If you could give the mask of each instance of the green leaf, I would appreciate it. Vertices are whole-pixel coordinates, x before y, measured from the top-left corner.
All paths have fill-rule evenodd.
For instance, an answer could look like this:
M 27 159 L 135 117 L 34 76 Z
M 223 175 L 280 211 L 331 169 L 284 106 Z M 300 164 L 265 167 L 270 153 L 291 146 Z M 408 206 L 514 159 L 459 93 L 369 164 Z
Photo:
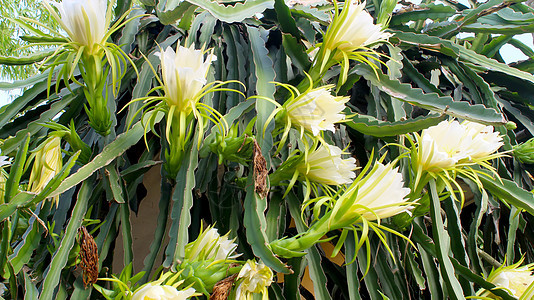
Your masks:
M 254 65 L 255 69 L 253 74 L 256 78 L 256 95 L 274 99 L 275 86 L 272 82 L 275 80 L 275 73 L 272 61 L 268 55 L 269 53 L 265 45 L 267 38 L 268 31 L 258 28 L 247 26 L 247 30 L 249 37 L 252 50 Z M 275 108 L 274 104 L 268 101 L 259 99 L 256 103 L 257 118 L 255 127 L 259 144 L 262 150 L 262 154 L 266 157 L 268 170 L 270 165 L 270 158 L 267 154 L 272 147 L 272 139 L 271 132 L 274 128 L 274 120 L 267 126 L 265 126 L 268 118 Z M 264 134 L 264 127 L 268 127 L 267 128 Z
M 390 22 L 390 26 L 401 25 L 406 23 L 410 21 L 414 21 L 432 19 L 433 21 L 446 19 L 456 14 L 456 10 L 450 6 L 446 6 L 442 4 L 422 4 L 413 9 L 402 13 L 397 13 L 392 17 Z
M 452 116 L 485 124 L 498 125 L 504 125 L 506 121 L 503 116 L 494 109 L 488 108 L 482 105 L 472 105 L 465 101 L 458 102 L 447 96 L 440 96 L 434 93 L 425 94 L 421 89 L 411 87 L 411 85 L 401 83 L 397 80 L 390 80 L 387 75 L 380 73 L 376 74 L 369 66 L 361 64 L 355 67 L 354 70 L 357 74 L 361 75 L 379 89 L 392 97 L 429 110 L 443 114 L 447 114 Z
M 293 35 L 289 34 L 282 34 L 284 50 L 291 59 L 293 63 L 297 67 L 302 70 L 308 70 L 312 64 L 304 46 L 300 43 L 298 41 Z
M 160 21 L 163 25 L 173 24 L 177 21 L 183 18 L 186 13 L 192 8 L 194 9 L 194 6 L 190 2 L 182 1 L 169 0 L 167 1 L 160 1 L 156 7 L 157 14 Z
M 193 189 L 196 183 L 194 174 L 198 164 L 198 149 L 195 143 L 191 143 L 184 156 L 179 170 L 176 177 L 176 183 L 172 197 L 172 203 L 171 218 L 172 222 L 169 234 L 170 239 L 165 254 L 165 260 L 163 265 L 167 267 L 175 264 L 179 261 L 182 261 L 185 255 L 185 246 L 189 241 L 188 230 L 191 223 L 191 209 L 193 206 Z M 200 133 L 197 127 L 197 132 L 192 140 L 196 141 Z
M 455 58 L 459 57 L 462 60 L 476 64 L 487 70 L 491 70 L 500 72 L 520 78 L 534 83 L 534 75 L 522 71 L 499 62 L 495 60 L 479 54 L 462 46 L 455 44 L 447 40 L 422 34 L 409 33 L 396 31 L 395 36 L 405 43 L 412 44 L 433 51 L 437 51 Z
M 295 39 L 299 40 L 301 35 L 294 18 L 292 17 L 291 12 L 286 3 L 282 0 L 275 0 L 274 4 L 274 8 L 276 12 L 277 19 L 280 25 L 282 32 L 290 34 Z
M 459 261 L 459 263 L 466 266 L 470 265 L 468 254 L 465 250 L 466 249 L 466 245 L 464 240 L 463 229 L 460 218 L 460 214 L 459 211 L 461 210 L 460 203 L 450 197 L 441 201 L 444 212 L 445 211 L 447 219 L 447 231 L 451 239 L 451 250 L 455 259 Z M 460 285 L 461 285 L 465 295 L 469 295 L 474 294 L 473 288 L 469 282 L 465 281 L 460 281 Z
M 132 44 L 135 40 L 136 35 L 139 31 L 140 21 L 141 17 L 137 17 L 143 14 L 145 12 L 141 9 L 134 9 L 129 13 L 128 17 L 133 19 L 127 23 L 121 31 L 121 36 L 117 44 L 117 45 L 121 45 L 121 49 L 126 53 L 131 53 Z
M 210 12 L 215 17 L 220 20 L 228 23 L 239 22 L 251 17 L 258 13 L 262 13 L 267 9 L 272 9 L 274 6 L 274 0 L 246 0 L 243 2 L 237 2 L 233 5 L 230 4 L 226 5 L 222 3 L 212 2 L 209 0 L 187 0 L 188 2 L 198 6 Z
M 164 238 L 166 230 L 166 226 L 168 221 L 169 210 L 169 206 L 172 192 L 172 187 L 166 178 L 162 174 L 161 187 L 160 189 L 161 193 L 160 199 L 158 207 L 159 209 L 159 213 L 157 219 L 157 224 L 156 229 L 154 233 L 154 238 L 151 244 L 150 243 L 149 254 L 145 258 L 143 262 L 144 266 L 143 271 L 145 272 L 141 281 L 141 283 L 147 282 L 150 277 L 150 273 L 154 266 L 154 264 L 161 249 L 164 245 Z
M 455 275 L 453 266 L 449 256 L 450 246 L 450 238 L 445 228 L 441 215 L 440 203 L 435 181 L 431 180 L 429 183 L 431 192 L 430 213 L 433 225 L 432 229 L 434 240 L 436 247 L 437 260 L 439 261 L 441 273 L 441 277 L 445 284 L 450 299 L 465 299 L 463 294 L 461 285 Z
M 40 73 L 36 75 L 23 80 L 19 80 L 11 82 L 0 82 L 0 90 L 8 90 L 24 88 L 29 86 L 33 86 L 40 82 L 45 81 L 47 80 L 50 69 L 48 69 L 42 73 Z
M 36 52 L 31 55 L 15 57 L 10 56 L 4 57 L 6 56 L 0 56 L 0 64 L 7 65 L 25 65 L 32 64 L 38 62 L 39 62 L 53 54 L 55 51 L 55 49 L 51 50 L 47 50 L 41 51 Z
M 94 181 L 93 179 L 88 179 L 83 182 L 81 187 L 70 219 L 62 239 L 58 248 L 54 254 L 50 263 L 47 274 L 45 276 L 43 284 L 42 291 L 40 295 L 40 299 L 54 299 L 54 292 L 60 281 L 60 275 L 67 262 L 69 253 L 73 246 L 79 229 L 82 224 L 83 218 L 87 211 L 89 199 L 90 199 L 93 187 Z
M 132 182 L 143 175 L 144 174 L 151 168 L 162 163 L 161 161 L 146 160 L 136 164 L 132 165 L 126 169 L 122 171 L 121 171 L 120 175 L 126 183 L 128 183 Z
M 266 200 L 261 198 L 254 190 L 254 177 L 253 172 L 250 172 L 247 181 L 246 194 L 244 202 L 244 218 L 243 222 L 246 232 L 247 241 L 251 246 L 255 255 L 261 259 L 264 263 L 275 271 L 278 272 L 287 274 L 291 272 L 273 253 L 268 246 L 268 242 L 265 230 L 266 219 L 264 213 L 266 206 Z
M 29 221 L 29 227 L 23 235 L 21 241 L 15 248 L 12 255 L 10 255 L 9 259 L 16 273 L 19 273 L 23 266 L 28 263 L 34 251 L 37 247 L 41 241 L 42 235 L 44 232 L 44 228 L 40 225 L 35 216 L 32 216 Z
M 480 179 L 485 189 L 486 189 L 494 196 L 498 198 L 502 201 L 510 204 L 522 209 L 526 211 L 532 215 L 534 215 L 534 194 L 521 188 L 513 181 L 506 179 L 496 179 L 492 177 L 484 176 L 479 176 Z M 492 174 L 486 173 L 490 176 Z
M 347 119 L 343 124 L 355 130 L 365 134 L 377 137 L 397 136 L 412 132 L 416 132 L 435 125 L 448 118 L 446 114 L 437 115 L 420 116 L 414 119 L 410 119 L 406 120 L 393 122 L 381 121 L 371 116 L 367 115 L 356 114 Z M 346 113 L 349 115 L 352 113 Z
M 11 137 L 5 140 L 2 149 L 4 154 L 8 154 L 17 149 L 23 139 L 27 134 L 34 135 L 43 129 L 42 124 L 49 121 L 55 117 L 73 101 L 80 98 L 81 94 L 81 89 L 73 91 L 74 93 L 64 96 L 60 100 L 53 103 L 50 108 L 41 114 L 38 119 L 31 121 L 25 129 L 18 131 L 15 137 Z
M 105 147 L 100 154 L 93 158 L 93 160 L 81 168 L 75 173 L 64 180 L 57 190 L 52 193 L 49 197 L 53 197 L 62 193 L 75 186 L 86 179 L 98 170 L 112 162 L 112 161 L 138 142 L 143 136 L 144 132 L 144 128 L 140 120 L 128 131 L 120 135 L 112 142 Z M 156 124 L 163 118 L 163 114 L 159 114 L 156 118 Z
M 321 265 L 321 256 L 316 246 L 314 246 L 304 251 L 306 252 L 305 258 L 306 258 L 308 264 L 310 277 L 313 283 L 315 296 L 315 299 L 332 299 L 327 288 L 327 282 L 325 273 Z M 286 198 L 290 212 L 299 233 L 304 232 L 308 229 L 307 225 L 302 220 L 300 213 L 300 203 L 297 197 L 294 193 L 289 193 Z
M 17 208 L 22 207 L 26 205 L 34 199 L 35 195 L 28 192 L 20 192 L 14 197 L 13 197 L 9 203 L 5 203 L 0 205 L 0 221 L 5 221 L 5 219 L 9 217 L 15 212 Z
M 31 88 L 27 90 L 19 97 L 13 100 L 10 104 L 6 106 L 4 111 L 0 115 L 0 127 L 2 127 L 25 108 L 29 103 L 34 102 L 38 96 L 46 90 L 47 86 L 46 80 L 37 83 Z
M 28 133 L 25 137 L 21 147 L 19 149 L 12 164 L 12 167 L 8 176 L 5 187 L 3 203 L 9 203 L 14 196 L 18 193 L 18 189 L 20 185 L 20 181 L 23 174 L 29 148 L 30 139 L 30 135 Z M 0 221 L 1 220 L 5 219 L 0 217 Z
M 24 282 L 24 300 L 37 300 L 39 295 L 37 288 L 30 277 L 25 270 L 24 272 L 23 270 Z
M 357 275 L 358 273 L 358 265 L 356 262 L 352 262 L 352 260 L 357 254 L 355 251 L 355 247 L 356 243 L 353 231 L 349 232 L 346 240 L 344 244 L 345 250 L 345 263 L 346 270 L 347 286 L 349 293 L 349 300 L 359 300 L 361 299 L 359 291 L 360 287 L 360 282 Z
M 531 33 L 534 32 L 534 24 L 528 25 L 516 25 L 512 24 L 504 25 L 492 25 L 481 23 L 475 23 L 462 27 L 461 32 L 485 33 L 511 35 L 527 33 Z
M 133 239 L 131 230 L 130 213 L 130 209 L 128 203 L 121 203 L 119 208 L 121 228 L 122 232 L 123 246 L 124 253 L 123 257 L 124 261 L 124 266 L 128 266 L 132 263 L 134 258 L 133 247 Z
M 105 167 L 105 174 L 106 182 L 108 185 L 111 191 L 112 196 L 114 201 L 118 203 L 125 203 L 123 194 L 123 190 L 121 182 L 121 178 L 120 178 L 117 170 L 115 165 L 109 165 Z M 127 265 L 129 264 L 124 264 Z

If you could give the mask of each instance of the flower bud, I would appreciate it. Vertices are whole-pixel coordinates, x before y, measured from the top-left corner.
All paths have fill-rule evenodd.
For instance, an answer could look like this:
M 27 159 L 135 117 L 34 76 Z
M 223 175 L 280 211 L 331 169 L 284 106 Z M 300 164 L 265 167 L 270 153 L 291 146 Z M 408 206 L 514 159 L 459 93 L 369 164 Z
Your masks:
M 7 180 L 8 175 L 7 172 L 0 168 L 0 204 L 3 204 L 5 200 L 5 187 Z
M 225 161 L 235 162 L 246 165 L 250 161 L 252 157 L 253 151 L 253 144 L 254 138 L 250 136 L 244 135 L 239 137 L 235 137 L 229 136 L 223 139 L 222 135 L 218 135 L 217 139 L 213 142 L 210 146 L 211 151 L 217 154 L 219 158 L 219 164 L 221 164 Z
M 61 139 L 58 135 L 52 135 L 45 140 L 41 145 L 34 150 L 30 160 L 34 159 L 33 165 L 29 180 L 29 191 L 35 193 L 40 193 L 52 178 L 61 170 L 62 166 Z M 59 196 L 52 200 L 58 205 Z
M 521 144 L 513 146 L 513 156 L 520 161 L 524 163 L 530 164 L 534 163 L 534 138 L 532 138 L 527 141 Z

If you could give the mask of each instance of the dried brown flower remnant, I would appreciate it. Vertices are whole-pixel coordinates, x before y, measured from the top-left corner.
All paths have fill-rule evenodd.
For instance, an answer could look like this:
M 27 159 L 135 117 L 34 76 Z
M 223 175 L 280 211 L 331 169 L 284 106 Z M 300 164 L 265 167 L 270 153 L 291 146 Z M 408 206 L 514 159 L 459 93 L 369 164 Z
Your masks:
M 84 286 L 87 287 L 87 286 L 97 282 L 98 278 L 98 252 L 97 245 L 92 236 L 88 232 L 86 228 L 83 226 L 78 230 L 80 245 L 80 250 L 79 255 L 80 261 L 79 265 L 83 271 L 83 278 Z
M 234 283 L 237 276 L 237 274 L 228 277 L 216 283 L 215 287 L 214 285 L 213 291 L 210 297 L 210 300 L 225 300 L 227 299 L 232 286 Z
M 268 193 L 268 189 L 266 181 L 267 181 L 268 171 L 266 165 L 266 161 L 261 152 L 261 149 L 256 141 L 254 141 L 253 161 L 254 177 L 254 181 L 255 191 L 261 198 L 265 198 Z

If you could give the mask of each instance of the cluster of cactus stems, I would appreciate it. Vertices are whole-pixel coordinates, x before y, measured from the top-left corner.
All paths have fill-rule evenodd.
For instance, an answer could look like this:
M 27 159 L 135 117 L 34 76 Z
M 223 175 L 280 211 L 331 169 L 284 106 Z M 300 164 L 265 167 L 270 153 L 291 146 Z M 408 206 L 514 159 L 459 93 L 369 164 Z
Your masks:
M 494 70 L 534 83 L 534 76 L 491 59 L 470 48 L 485 42 L 476 37 L 463 45 L 452 43 L 452 35 L 432 36 L 415 32 L 425 30 L 421 19 L 403 32 L 395 1 L 308 3 L 275 2 L 249 16 L 244 8 L 256 7 L 248 2 L 228 6 L 202 1 L 183 2 L 170 9 L 170 3 L 145 1 L 138 7 L 102 0 L 66 0 L 62 2 L 44 1 L 44 6 L 63 32 L 58 32 L 36 20 L 24 18 L 13 21 L 36 34 L 34 46 L 56 47 L 38 66 L 46 73 L 42 91 L 51 111 L 38 125 L 11 116 L 13 124 L 26 123 L 28 128 L 2 140 L 0 163 L 0 216 L 2 235 L 0 246 L 0 295 L 17 297 L 21 279 L 27 292 L 48 300 L 69 293 L 80 299 L 103 297 L 107 299 L 290 299 L 304 289 L 304 272 L 313 279 L 313 296 L 323 300 L 338 293 L 357 300 L 358 275 L 368 288 L 364 295 L 395 297 L 382 273 L 388 265 L 413 275 L 418 297 L 436 293 L 456 300 L 466 296 L 484 299 L 530 299 L 534 293 L 533 264 L 522 264 L 534 255 L 531 250 L 514 250 L 516 231 L 527 226 L 518 216 L 525 210 L 532 218 L 534 195 L 521 186 L 530 184 L 529 172 L 519 167 L 532 163 L 533 140 L 516 143 L 514 122 L 506 120 L 496 103 L 481 98 L 512 95 L 486 83 Z M 156 232 L 142 271 L 134 270 L 130 213 L 144 210 L 139 192 L 146 172 L 153 167 L 161 171 L 161 197 Z M 498 204 L 509 209 L 511 243 L 494 258 L 491 244 L 477 240 L 484 213 Z M 484 16 L 528 18 L 529 7 L 514 1 L 505 5 L 488 2 L 450 20 L 472 30 Z M 459 75 L 475 77 L 485 97 L 461 101 L 446 94 L 440 80 L 457 81 Z M 433 66 L 430 81 L 409 61 L 419 61 L 437 51 L 448 68 Z M 325 284 L 328 275 L 320 256 L 330 263 L 342 256 L 344 265 L 332 268 L 346 272 L 346 284 Z M 124 269 L 108 270 L 118 230 L 124 241 Z M 460 227 L 462 211 L 475 197 L 478 206 L 469 233 Z M 401 72 L 414 74 L 425 92 L 401 82 Z M 449 6 L 426 3 L 421 7 L 445 15 L 457 11 Z M 80 277 L 61 271 L 80 265 Z M 249 42 L 251 58 L 238 52 Z M 49 232 L 48 244 L 37 239 L 41 232 Z M 364 115 L 363 102 L 376 116 Z M 459 61 L 441 57 L 452 51 Z M 481 256 L 495 268 L 483 268 Z M 231 48 L 224 43 L 232 41 L 239 47 Z M 476 84 L 465 85 L 473 94 Z M 421 267 L 427 276 L 415 275 Z M 165 232 L 171 240 L 164 245 Z M 479 76 L 480 68 L 490 73 Z M 463 256 L 464 240 L 469 243 Z

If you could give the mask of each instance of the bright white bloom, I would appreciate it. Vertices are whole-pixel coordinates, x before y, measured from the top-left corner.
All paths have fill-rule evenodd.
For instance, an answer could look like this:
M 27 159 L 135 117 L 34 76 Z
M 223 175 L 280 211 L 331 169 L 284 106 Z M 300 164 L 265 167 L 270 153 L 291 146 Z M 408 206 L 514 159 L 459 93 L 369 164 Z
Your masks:
M 342 11 L 333 21 L 325 35 L 324 41 L 326 49 L 333 49 L 337 47 L 340 51 L 351 52 L 367 45 L 369 45 L 381 40 L 386 40 L 390 35 L 382 31 L 382 25 L 375 25 L 372 17 L 368 12 L 364 10 L 366 3 L 357 4 L 357 1 L 349 0 L 343 3 L 345 5 Z
M 228 234 L 224 236 L 220 236 L 216 228 L 211 227 L 202 232 L 195 241 L 186 245 L 185 254 L 186 259 L 198 261 L 217 260 L 234 259 L 241 255 L 241 254 L 235 252 L 238 245 L 228 238 Z
M 467 149 L 464 149 L 467 157 L 472 160 L 482 159 L 497 151 L 503 144 L 502 139 L 498 132 L 494 132 L 493 126 L 489 126 L 467 121 L 465 121 L 460 124 L 464 126 L 466 131 L 464 137 L 463 144 L 468 145 Z
M 167 285 L 160 285 L 156 283 L 150 283 L 139 289 L 133 294 L 132 300 L 183 300 L 188 299 L 195 294 L 195 289 L 191 288 L 182 291 L 178 291 L 175 287 Z
M 534 276 L 532 276 L 533 264 L 520 267 L 522 260 L 519 262 L 509 266 L 502 266 L 492 271 L 486 280 L 504 289 L 510 294 L 519 299 L 532 299 L 534 292 L 532 288 L 528 289 L 534 282 Z M 494 295 L 487 291 L 480 295 L 497 299 L 502 299 Z
M 87 46 L 90 54 L 95 48 L 95 44 L 102 43 L 109 26 L 109 21 L 106 17 L 107 7 L 107 0 L 63 0 L 62 2 L 44 1 L 46 7 L 57 20 L 68 35 L 71 40 L 83 46 Z M 57 14 L 53 10 L 50 4 L 54 5 L 58 10 L 61 18 L 57 18 Z
M 0 296 L 2 296 L 7 289 L 7 288 L 4 283 L 1 283 L 0 281 Z
M 398 167 L 394 169 L 391 163 L 384 165 L 379 162 L 375 162 L 372 169 L 361 180 L 356 180 L 336 202 L 332 215 L 331 223 L 340 224 L 351 224 L 360 216 L 368 221 L 387 218 L 403 212 L 408 211 L 413 207 L 408 204 L 406 198 L 411 190 L 404 187 L 403 175 L 398 172 Z
M 454 167 L 458 162 L 484 159 L 496 151 L 503 145 L 502 139 L 497 132 L 493 132 L 493 127 L 465 121 L 462 124 L 455 120 L 451 122 L 447 121 L 443 121 L 437 125 L 424 130 L 421 135 L 420 146 L 420 162 L 423 170 L 434 171 Z
M 465 132 L 464 127 L 456 121 L 451 122 L 443 121 L 437 125 L 423 130 L 421 136 L 421 143 L 419 146 L 422 152 L 421 162 L 419 163 L 423 165 L 423 170 L 431 170 L 435 168 L 444 169 L 452 167 L 461 159 L 465 157 L 459 147 Z
M 335 131 L 334 124 L 344 120 L 345 115 L 341 113 L 345 108 L 345 103 L 349 101 L 350 97 L 338 97 L 331 95 L 329 90 L 332 86 L 323 86 L 306 92 L 291 100 L 284 105 L 287 111 L 288 116 L 294 126 L 299 127 L 311 132 L 316 136 L 323 130 Z
M 254 294 L 262 294 L 264 300 L 268 299 L 268 294 L 267 287 L 271 285 L 273 281 L 273 273 L 270 268 L 261 263 L 256 263 L 252 260 L 248 260 L 239 273 L 237 279 L 237 288 L 235 294 L 235 300 L 252 300 Z
M 212 61 L 216 61 L 216 56 L 210 53 L 205 59 L 204 50 L 196 50 L 193 45 L 188 48 L 179 45 L 176 53 L 170 46 L 162 53 L 157 52 L 156 55 L 160 57 L 161 63 L 164 86 L 168 106 L 175 106 L 178 111 L 184 112 L 188 113 L 192 111 L 194 106 L 198 100 L 199 93 L 207 82 L 206 77 Z
M 357 168 L 355 159 L 351 157 L 343 160 L 340 155 L 344 153 L 339 147 L 327 144 L 323 144 L 314 151 L 308 154 L 307 161 L 297 167 L 300 174 L 302 174 L 311 181 L 328 185 L 339 185 L 351 183 L 356 176 L 354 172 Z
M 521 296 L 532 282 L 534 282 L 534 278 L 531 274 L 532 272 L 526 267 L 522 267 L 513 270 L 505 271 L 499 273 L 492 281 L 495 285 L 505 288 L 513 295 L 517 297 Z
M 8 165 L 12 162 L 10 162 L 10 158 L 7 156 L 0 156 L 0 168 L 6 165 Z

